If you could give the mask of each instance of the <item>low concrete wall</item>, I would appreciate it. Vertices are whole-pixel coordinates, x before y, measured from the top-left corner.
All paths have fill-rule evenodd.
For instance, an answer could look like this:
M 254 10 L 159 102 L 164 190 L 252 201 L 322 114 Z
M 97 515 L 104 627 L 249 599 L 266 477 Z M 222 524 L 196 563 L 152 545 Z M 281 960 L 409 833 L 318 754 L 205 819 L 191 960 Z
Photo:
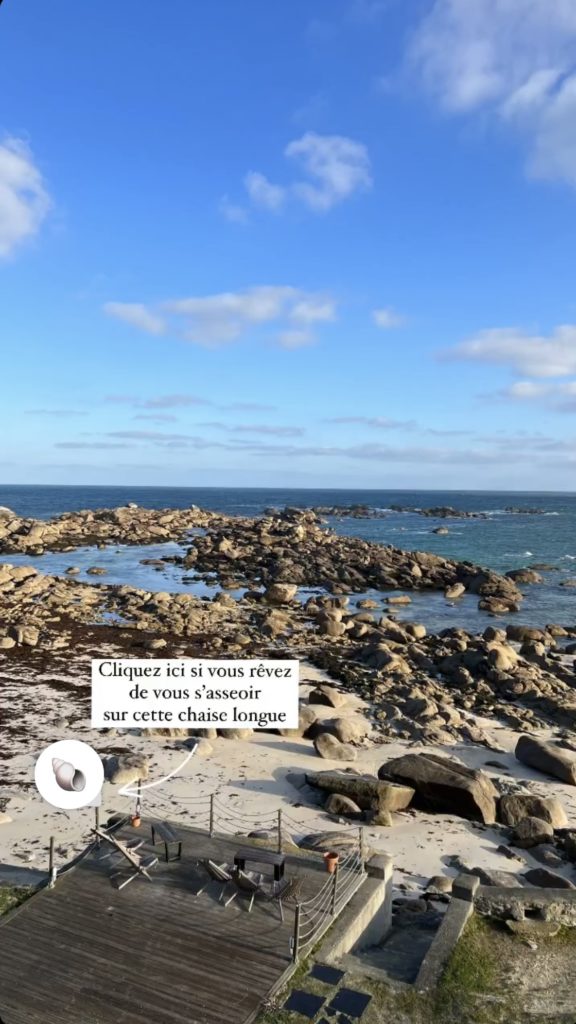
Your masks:
M 479 878 L 471 875 L 460 875 L 453 884 L 453 896 L 444 916 L 442 923 L 420 967 L 414 986 L 417 991 L 429 991 L 436 987 L 458 942 L 461 937 L 467 922 L 474 912 L 474 897 L 479 885 Z
M 348 953 L 355 952 L 381 942 L 390 929 L 392 920 L 392 893 L 393 863 L 392 858 L 385 855 L 373 856 L 366 866 L 368 878 L 355 895 L 348 906 L 338 917 L 337 926 L 328 936 L 316 957 L 326 963 L 332 963 Z
M 480 885 L 475 896 L 475 908 L 478 913 L 502 920 L 511 919 L 521 921 L 528 917 L 562 924 L 571 927 L 576 926 L 576 890 L 521 887 L 508 888 Z

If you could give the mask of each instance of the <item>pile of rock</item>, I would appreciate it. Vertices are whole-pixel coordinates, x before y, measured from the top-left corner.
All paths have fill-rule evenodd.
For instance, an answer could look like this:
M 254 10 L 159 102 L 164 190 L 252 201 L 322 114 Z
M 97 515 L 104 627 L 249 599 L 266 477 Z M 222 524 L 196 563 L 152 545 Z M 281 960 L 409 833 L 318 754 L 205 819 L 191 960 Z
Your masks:
M 311 510 L 288 509 L 281 513 L 254 519 L 229 518 L 220 525 L 212 523 L 201 536 L 195 537 L 185 559 L 185 565 L 193 568 L 200 576 L 230 579 L 251 587 L 279 583 L 325 588 L 333 594 L 363 591 L 370 589 L 445 589 L 459 584 L 485 601 L 487 610 L 498 609 L 497 600 L 506 611 L 519 607 L 522 595 L 512 580 L 468 563 L 461 563 L 423 552 L 407 552 L 354 537 L 344 537 L 321 527 L 317 515 Z
M 40 554 L 46 551 L 65 551 L 88 545 L 129 544 L 144 544 L 183 539 L 192 527 L 202 527 L 211 522 L 220 520 L 219 516 L 193 506 L 184 510 L 175 509 L 153 510 L 130 505 L 113 509 L 75 511 L 66 513 L 47 521 L 20 517 L 6 509 L 0 517 L 0 553 L 17 553 Z

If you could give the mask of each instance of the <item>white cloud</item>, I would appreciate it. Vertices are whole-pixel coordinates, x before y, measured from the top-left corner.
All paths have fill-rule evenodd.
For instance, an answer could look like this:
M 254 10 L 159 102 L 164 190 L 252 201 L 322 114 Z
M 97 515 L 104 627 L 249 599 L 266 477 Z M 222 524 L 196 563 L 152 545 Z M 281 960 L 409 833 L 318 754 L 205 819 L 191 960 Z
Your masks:
M 326 212 L 359 191 L 370 188 L 372 184 L 370 159 L 366 147 L 362 144 L 344 136 L 319 134 L 314 132 L 307 132 L 300 138 L 290 142 L 283 153 L 287 158 L 297 163 L 306 175 L 306 180 L 298 180 L 287 185 L 272 184 L 262 172 L 250 171 L 244 181 L 249 197 L 253 204 L 275 212 L 279 211 L 290 198 L 300 202 L 315 212 Z
M 381 329 L 391 329 L 402 326 L 405 322 L 405 318 L 391 308 L 388 307 L 374 310 L 372 315 L 374 323 Z
M 291 286 L 257 286 L 236 292 L 226 292 L 205 296 L 194 296 L 166 301 L 152 308 L 142 304 L 106 303 L 105 311 L 150 332 L 155 324 L 161 324 L 162 328 L 188 341 L 209 347 L 213 347 L 235 341 L 252 329 L 256 330 L 264 326 L 274 326 L 278 332 L 277 341 L 283 347 L 298 347 L 316 340 L 310 329 L 311 324 L 334 320 L 336 316 L 336 303 L 328 296 L 304 291 Z
M 140 421 L 150 421 L 156 423 L 177 422 L 177 417 L 169 414 L 161 414 L 149 413 L 147 414 L 139 414 L 132 417 L 132 419 Z
M 32 155 L 26 143 L 22 140 L 8 137 L 0 146 L 0 258 L 8 257 L 24 242 L 37 234 L 52 204 L 39 170 L 34 163 Z
M 122 320 L 130 325 L 152 334 L 158 335 L 163 333 L 165 329 L 165 324 L 163 319 L 151 313 L 144 304 L 138 303 L 108 302 L 104 304 L 104 312 L 108 315 Z
M 139 401 L 138 405 L 143 408 L 152 409 L 180 408 L 187 407 L 204 406 L 212 404 L 209 400 L 193 395 L 185 394 L 172 394 L 170 395 L 163 395 Z
M 290 437 L 298 437 L 303 436 L 305 432 L 303 428 L 291 426 L 285 426 L 266 424 L 227 424 L 220 421 L 210 421 L 197 424 L 199 427 L 217 429 L 225 431 L 229 433 L 240 433 L 257 434 L 265 436 Z
M 81 416 L 85 416 L 88 414 L 86 410 L 64 409 L 57 409 L 39 408 L 24 411 L 26 415 L 34 415 L 58 418 L 64 418 Z
M 244 182 L 246 190 L 250 199 L 254 205 L 259 206 L 272 211 L 279 211 L 282 207 L 286 198 L 286 191 L 282 186 L 274 185 L 261 172 L 250 171 L 245 177 Z
M 412 41 L 409 58 L 428 90 L 447 112 L 460 114 L 489 110 L 502 122 L 525 136 L 529 146 L 528 171 L 534 176 L 564 179 L 576 186 L 576 5 L 573 0 L 434 0 L 431 10 L 421 23 Z
M 290 318 L 297 323 L 308 324 L 316 322 L 321 322 L 334 321 L 336 315 L 335 304 L 332 300 L 313 298 L 305 298 L 295 303 L 290 312 Z
M 576 380 L 566 382 L 544 383 L 527 380 L 522 380 L 514 383 L 507 389 L 499 393 L 497 397 L 523 402 L 539 402 L 559 412 L 569 412 L 576 411 Z
M 219 205 L 219 210 L 222 216 L 230 222 L 244 225 L 248 223 L 249 218 L 248 213 L 245 208 L 230 201 L 229 196 L 225 195 L 221 198 Z
M 393 430 L 397 429 L 404 430 L 413 430 L 417 426 L 415 421 L 399 421 L 385 417 L 371 417 L 356 415 L 349 415 L 330 418 L 325 421 L 332 424 L 341 425 L 362 425 L 377 429 Z
M 444 358 L 476 361 L 505 366 L 527 377 L 543 378 L 564 377 L 576 373 L 576 325 L 561 325 L 548 337 L 540 335 L 531 335 L 518 328 L 495 328 L 482 331 L 474 337 L 465 341 L 443 354 Z
M 298 161 L 313 182 L 297 182 L 292 187 L 293 194 L 316 212 L 324 212 L 346 199 L 357 191 L 370 188 L 372 184 L 370 162 L 366 146 L 344 136 L 325 136 L 309 131 L 301 139 L 290 142 L 285 151 L 286 156 Z
M 308 346 L 314 343 L 314 335 L 309 330 L 301 329 L 288 329 L 277 334 L 277 341 L 280 346 L 285 349 L 292 350 Z

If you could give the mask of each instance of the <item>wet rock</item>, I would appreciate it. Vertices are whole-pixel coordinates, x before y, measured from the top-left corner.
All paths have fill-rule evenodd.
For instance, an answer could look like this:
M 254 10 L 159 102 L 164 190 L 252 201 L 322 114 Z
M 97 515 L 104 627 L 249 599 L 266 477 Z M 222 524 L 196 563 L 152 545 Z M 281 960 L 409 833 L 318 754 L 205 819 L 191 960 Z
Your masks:
M 264 595 L 265 600 L 271 604 L 283 605 L 291 603 L 297 594 L 298 588 L 296 584 L 282 583 L 273 583 L 266 588 Z
M 465 586 L 461 583 L 455 583 L 449 587 L 445 590 L 444 595 L 447 600 L 455 600 L 463 596 L 466 591 Z
M 512 570 L 506 573 L 506 577 L 517 583 L 524 584 L 537 584 L 543 582 L 543 577 L 537 572 L 528 568 L 521 568 L 523 569 Z

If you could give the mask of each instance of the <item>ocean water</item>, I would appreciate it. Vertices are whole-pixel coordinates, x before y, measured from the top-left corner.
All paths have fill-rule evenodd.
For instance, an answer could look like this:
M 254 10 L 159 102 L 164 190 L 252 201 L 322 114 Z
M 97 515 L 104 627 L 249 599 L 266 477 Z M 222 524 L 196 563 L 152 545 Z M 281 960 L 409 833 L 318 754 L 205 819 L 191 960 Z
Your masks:
M 540 562 L 555 567 L 544 574 L 545 584 L 523 588 L 526 598 L 516 621 L 537 625 L 552 622 L 573 626 L 576 622 L 576 588 L 561 587 L 562 580 L 576 577 L 576 494 L 549 493 L 455 492 L 360 490 L 330 490 L 52 486 L 0 486 L 0 502 L 20 515 L 46 519 L 66 511 L 112 507 L 133 501 L 146 508 L 180 508 L 195 505 L 232 515 L 256 516 L 269 507 L 295 506 L 300 507 L 363 504 L 384 512 L 384 518 L 372 519 L 333 518 L 326 520 L 337 532 L 412 550 L 425 550 L 454 559 L 471 561 L 502 572 Z M 191 574 L 169 564 L 160 571 L 140 563 L 143 558 L 157 558 L 179 552 L 178 545 L 156 545 L 143 548 L 111 548 L 101 551 L 86 549 L 67 554 L 48 554 L 32 560 L 25 556 L 8 556 L 11 563 L 32 561 L 41 571 L 59 573 L 72 564 L 83 569 L 79 578 L 98 583 L 99 579 L 85 575 L 85 569 L 94 564 L 105 566 L 107 573 L 99 582 L 126 583 L 152 590 L 188 590 L 208 597 L 215 589 L 200 582 L 194 583 Z M 451 608 L 440 594 L 411 594 L 414 603 L 402 611 L 402 618 L 418 619 L 433 629 L 456 624 L 475 629 L 487 619 L 476 611 L 477 599 L 468 596 Z M 487 519 L 441 520 L 425 518 L 415 513 L 391 512 L 391 504 L 421 508 L 450 505 L 454 508 L 487 513 Z M 542 514 L 512 514 L 506 511 L 509 506 L 526 509 L 538 508 Z M 440 523 L 450 530 L 445 536 L 432 533 Z

